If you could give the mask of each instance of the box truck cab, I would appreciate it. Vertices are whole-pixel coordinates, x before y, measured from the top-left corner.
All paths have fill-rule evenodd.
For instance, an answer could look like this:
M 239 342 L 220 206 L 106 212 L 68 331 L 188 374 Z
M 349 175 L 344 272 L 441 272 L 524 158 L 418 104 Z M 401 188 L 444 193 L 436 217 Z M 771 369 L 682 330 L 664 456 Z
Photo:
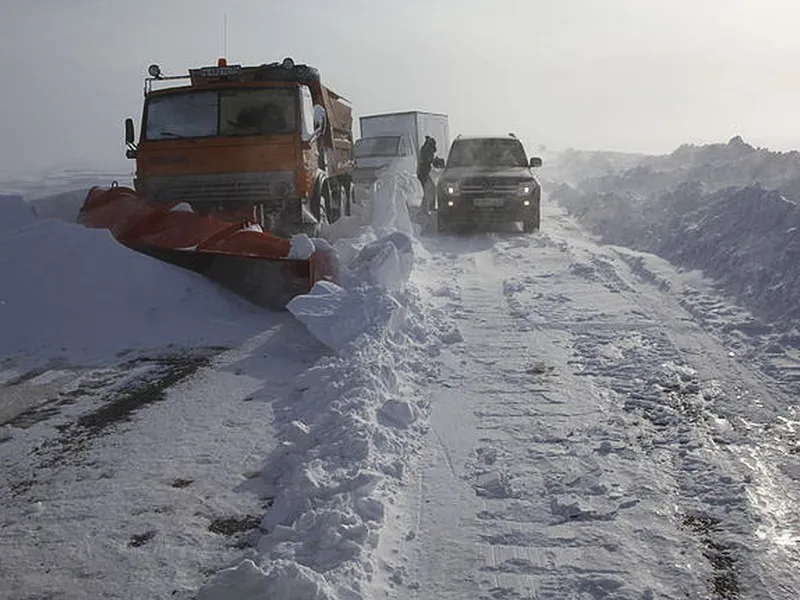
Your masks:
M 356 176 L 356 181 L 372 181 L 377 178 L 377 172 L 381 169 L 390 165 L 399 170 L 415 173 L 417 165 L 417 154 L 414 149 L 410 136 L 403 134 L 389 134 L 372 137 L 360 138 L 354 145 L 353 154 Z

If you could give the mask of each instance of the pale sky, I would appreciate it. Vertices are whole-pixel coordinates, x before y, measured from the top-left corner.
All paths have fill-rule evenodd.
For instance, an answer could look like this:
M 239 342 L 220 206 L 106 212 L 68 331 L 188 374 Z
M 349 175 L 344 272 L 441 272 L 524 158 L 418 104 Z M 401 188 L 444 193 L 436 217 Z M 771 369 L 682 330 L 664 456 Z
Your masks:
M 260 64 L 290 57 L 318 68 L 326 85 L 351 100 L 356 115 L 397 110 L 427 110 L 449 114 L 451 133 L 518 133 L 532 155 L 538 146 L 668 153 L 682 143 L 724 142 L 736 134 L 753 144 L 779 150 L 800 148 L 800 13 L 796 0 L 103 0 L 0 0 L 0 172 L 38 170 L 65 165 L 134 168 L 124 157 L 123 122 L 128 115 L 140 120 L 143 80 L 148 64 L 158 62 L 165 73 L 184 73 L 191 67 L 213 65 L 223 53 L 223 22 L 227 19 L 226 54 L 230 64 Z

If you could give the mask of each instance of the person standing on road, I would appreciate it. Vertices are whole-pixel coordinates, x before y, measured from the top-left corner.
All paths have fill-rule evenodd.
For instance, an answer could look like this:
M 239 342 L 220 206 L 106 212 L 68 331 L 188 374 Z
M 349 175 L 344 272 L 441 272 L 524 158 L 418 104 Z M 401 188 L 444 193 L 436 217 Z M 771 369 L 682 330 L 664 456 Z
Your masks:
M 423 206 L 424 210 L 429 211 L 433 209 L 433 187 L 430 175 L 437 148 L 436 147 L 436 142 L 434 138 L 426 135 L 423 145 L 421 146 L 417 169 L 417 176 L 420 181 L 423 188 Z

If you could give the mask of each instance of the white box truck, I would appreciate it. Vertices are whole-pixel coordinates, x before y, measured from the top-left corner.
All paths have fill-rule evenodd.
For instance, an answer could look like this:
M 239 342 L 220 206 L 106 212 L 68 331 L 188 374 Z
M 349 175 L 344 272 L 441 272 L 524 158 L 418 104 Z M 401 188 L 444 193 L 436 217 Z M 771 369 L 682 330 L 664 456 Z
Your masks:
M 361 173 L 353 173 L 357 179 L 373 179 L 377 170 L 393 163 L 400 168 L 416 173 L 418 154 L 426 136 L 431 136 L 436 140 L 437 156 L 445 159 L 449 146 L 449 133 L 448 118 L 446 114 L 417 111 L 407 111 L 364 116 L 360 117 L 360 137 L 355 144 L 354 149 L 355 169 Z
M 436 139 L 436 156 L 445 159 L 450 145 L 448 118 L 446 114 L 420 111 L 404 111 L 363 116 L 359 119 L 360 137 L 354 145 L 353 154 L 355 165 L 352 174 L 356 195 L 356 203 L 361 198 L 369 198 L 373 184 L 377 180 L 379 171 L 389 166 L 393 169 L 406 171 L 416 176 L 419 151 L 427 135 Z

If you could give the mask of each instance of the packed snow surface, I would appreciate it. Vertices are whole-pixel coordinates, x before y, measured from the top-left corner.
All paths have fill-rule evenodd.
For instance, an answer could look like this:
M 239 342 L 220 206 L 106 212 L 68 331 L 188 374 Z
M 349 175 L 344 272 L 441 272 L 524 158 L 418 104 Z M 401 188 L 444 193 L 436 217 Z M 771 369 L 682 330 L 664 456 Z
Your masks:
M 26 226 L 33 223 L 36 219 L 36 215 L 32 207 L 26 203 L 21 195 L 13 194 L 0 194 L 0 234 Z

